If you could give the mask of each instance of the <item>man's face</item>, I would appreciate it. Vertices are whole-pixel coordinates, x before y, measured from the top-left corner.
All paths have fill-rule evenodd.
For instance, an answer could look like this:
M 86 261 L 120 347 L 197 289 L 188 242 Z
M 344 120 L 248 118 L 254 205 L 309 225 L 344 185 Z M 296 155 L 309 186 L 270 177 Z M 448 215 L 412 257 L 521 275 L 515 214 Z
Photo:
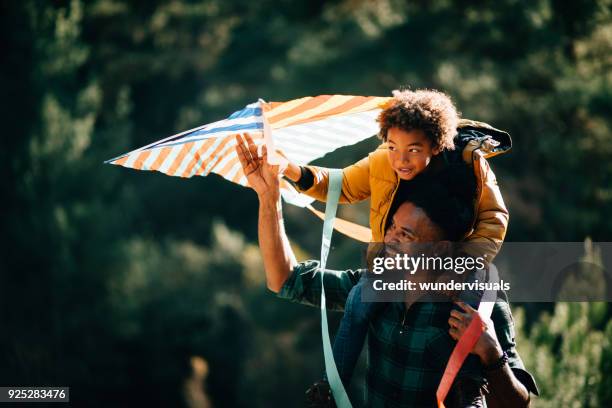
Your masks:
M 432 256 L 439 256 L 447 250 L 445 236 L 442 229 L 431 221 L 424 211 L 410 202 L 404 202 L 393 215 L 392 223 L 385 233 L 383 252 L 385 258 L 407 257 Z M 434 278 L 438 275 L 432 275 L 428 273 L 415 273 L 421 271 L 429 272 L 421 265 L 418 270 L 406 270 L 400 269 L 395 271 L 402 273 L 410 273 L 410 281 L 424 281 Z M 410 297 L 417 298 L 423 293 L 409 290 Z
M 425 134 L 422 130 L 413 130 L 408 132 L 395 127 L 388 130 L 387 134 L 388 152 L 388 159 L 391 166 L 401 180 L 410 180 L 423 171 L 431 161 L 431 158 L 439 153 L 439 148 L 432 148 L 432 144 Z
M 405 253 L 410 252 L 410 243 L 431 243 L 440 241 L 444 239 L 443 231 L 435 224 L 431 220 L 423 210 L 410 202 L 404 202 L 397 210 L 393 216 L 391 224 L 387 230 L 384 239 L 385 247 L 388 257 L 397 252 Z

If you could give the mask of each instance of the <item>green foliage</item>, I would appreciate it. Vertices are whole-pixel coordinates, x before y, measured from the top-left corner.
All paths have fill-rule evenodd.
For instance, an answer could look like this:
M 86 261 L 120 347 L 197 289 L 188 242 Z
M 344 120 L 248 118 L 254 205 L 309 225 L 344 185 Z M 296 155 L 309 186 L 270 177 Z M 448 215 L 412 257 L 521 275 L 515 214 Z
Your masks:
M 534 407 L 607 407 L 610 400 L 609 385 L 610 330 L 612 326 L 609 321 L 604 331 L 597 329 L 601 315 L 606 313 L 606 303 L 584 303 L 557 303 L 552 314 L 545 313 L 531 328 L 529 334 L 524 328 L 525 315 L 523 309 L 516 309 L 515 314 L 517 330 L 518 348 L 526 367 L 536 378 L 541 395 L 533 400 Z
M 3 62 L 0 66 L 0 84 L 4 97 L 0 195 L 2 206 L 0 256 L 0 306 L 4 336 L 0 336 L 0 384 L 71 385 L 73 401 L 91 406 L 184 405 L 205 401 L 221 406 L 282 406 L 299 401 L 305 387 L 322 374 L 317 311 L 277 301 L 265 288 L 256 240 L 256 202 L 254 194 L 214 177 L 186 180 L 102 165 L 104 160 L 178 131 L 221 118 L 259 97 L 274 101 L 324 93 L 386 95 L 399 86 L 439 88 L 451 94 L 465 115 L 511 131 L 515 144 L 513 153 L 491 161 L 512 215 L 508 240 L 607 241 L 612 230 L 611 93 L 612 17 L 609 0 L 572 3 L 540 0 L 532 2 L 470 2 L 381 0 L 289 1 L 152 0 L 40 1 L 28 0 L 4 3 L 0 17 Z M 534 403 L 549 406 L 608 406 L 612 404 L 612 327 L 607 304 L 557 304 L 553 312 L 535 320 L 542 305 L 516 314 L 519 321 L 534 322 L 529 331 L 520 331 L 519 342 L 527 366 L 535 372 L 544 395 Z M 286 209 L 289 234 L 302 255 L 317 254 L 320 226 L 297 208 Z M 325 157 L 320 163 L 349 165 L 376 147 L 373 139 Z M 331 266 L 353 267 L 359 264 L 349 242 L 337 236 Z M 345 216 L 367 223 L 367 205 L 341 209 Z

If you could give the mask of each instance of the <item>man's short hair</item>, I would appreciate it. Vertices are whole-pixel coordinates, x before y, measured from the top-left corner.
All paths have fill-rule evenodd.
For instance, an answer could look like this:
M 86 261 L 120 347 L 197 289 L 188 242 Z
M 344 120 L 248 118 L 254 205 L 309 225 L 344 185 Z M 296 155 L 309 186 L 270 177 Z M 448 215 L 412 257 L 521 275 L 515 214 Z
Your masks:
M 459 115 L 449 96 L 441 92 L 433 90 L 422 89 L 413 91 L 409 90 L 393 90 L 393 97 L 379 115 L 377 120 L 380 126 L 379 138 L 386 142 L 388 130 L 392 128 L 398 128 L 405 131 L 422 130 L 431 142 L 433 148 L 446 149 L 450 150 L 454 149 L 454 138 L 457 133 Z
M 449 165 L 442 170 L 434 174 L 424 173 L 418 176 L 405 188 L 398 190 L 398 196 L 396 200 L 397 208 L 407 200 L 424 211 L 431 220 L 435 224 L 442 230 L 445 235 L 444 239 L 456 242 L 461 240 L 470 232 L 474 222 L 475 210 L 476 179 L 472 169 L 463 163 Z

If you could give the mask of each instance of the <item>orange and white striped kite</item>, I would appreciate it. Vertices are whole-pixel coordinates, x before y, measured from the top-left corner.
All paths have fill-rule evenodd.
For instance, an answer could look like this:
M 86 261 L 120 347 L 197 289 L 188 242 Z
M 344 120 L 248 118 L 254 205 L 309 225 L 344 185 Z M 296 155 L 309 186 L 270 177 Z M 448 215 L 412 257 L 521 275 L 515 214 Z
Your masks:
M 169 137 L 105 162 L 134 169 L 159 171 L 168 175 L 181 177 L 204 176 L 214 173 L 246 187 L 247 181 L 242 171 L 235 149 L 235 133 L 250 132 L 256 144 L 266 144 L 268 152 L 283 151 L 289 160 L 301 166 L 341 147 L 354 144 L 377 133 L 379 128 L 375 120 L 383 105 L 390 97 L 339 95 L 322 95 L 313 97 L 306 97 L 285 102 L 266 102 L 260 100 L 231 115 L 226 119 L 204 125 Z M 287 182 L 282 185 L 283 198 L 288 202 L 300 206 L 308 206 L 313 200 L 296 192 Z M 272 162 L 279 159 L 272 153 L 268 159 Z

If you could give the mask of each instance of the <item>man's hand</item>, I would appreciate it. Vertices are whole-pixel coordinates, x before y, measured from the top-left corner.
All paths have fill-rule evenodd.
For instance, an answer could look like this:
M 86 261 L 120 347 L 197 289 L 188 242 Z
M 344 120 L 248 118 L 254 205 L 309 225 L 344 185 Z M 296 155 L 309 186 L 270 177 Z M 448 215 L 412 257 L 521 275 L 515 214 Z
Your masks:
M 473 349 L 471 353 L 478 355 L 484 366 L 488 366 L 500 359 L 503 353 L 495 332 L 491 319 L 483 319 L 484 329 L 482 334 Z M 474 315 L 477 311 L 470 306 L 457 300 L 456 304 L 464 311 L 451 310 L 451 315 L 448 322 L 450 326 L 449 333 L 453 339 L 458 341 L 465 331 L 471 322 Z
M 516 376 L 507 363 L 486 373 L 488 384 L 489 393 L 486 398 L 487 406 L 494 408 L 513 408 L 530 407 L 530 397 L 529 392 L 525 386 Z M 492 321 L 488 318 L 482 323 L 485 327 L 483 332 L 473 349 L 472 353 L 478 355 L 484 367 L 489 367 L 497 363 L 503 355 L 502 349 L 496 336 Z M 474 315 L 477 311 L 470 306 L 462 302 L 455 302 L 465 313 L 453 310 L 449 322 L 450 328 L 449 333 L 454 340 L 459 340 L 471 322 Z
M 260 198 L 267 197 L 277 201 L 280 195 L 279 184 L 279 177 L 280 175 L 279 166 L 275 165 L 270 165 L 267 161 L 267 153 L 265 145 L 262 148 L 262 153 L 260 157 L 257 147 L 248 133 L 245 133 L 241 136 L 236 134 L 236 143 L 237 141 L 236 151 L 244 173 L 250 186 L 254 189 Z

